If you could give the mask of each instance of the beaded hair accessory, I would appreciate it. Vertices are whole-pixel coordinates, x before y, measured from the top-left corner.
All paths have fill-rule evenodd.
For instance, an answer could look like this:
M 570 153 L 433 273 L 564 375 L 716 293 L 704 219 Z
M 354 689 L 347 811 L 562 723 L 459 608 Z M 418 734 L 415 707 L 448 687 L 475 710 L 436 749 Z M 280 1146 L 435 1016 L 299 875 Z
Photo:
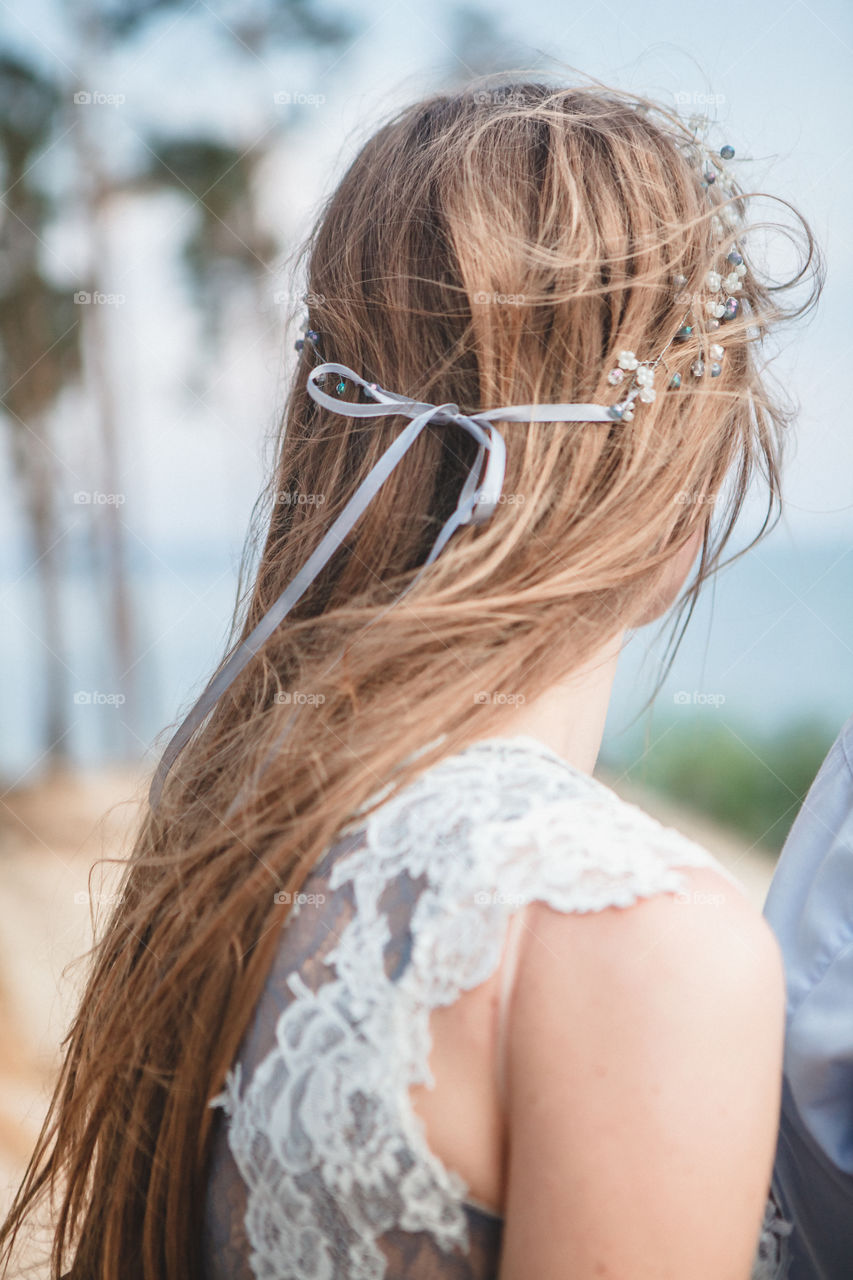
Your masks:
M 673 343 L 690 340 L 694 335 L 695 301 L 691 299 L 678 332 L 654 360 L 641 362 L 632 350 L 623 349 L 618 353 L 616 366 L 608 372 L 607 381 L 612 386 L 626 388 L 623 398 L 610 406 L 612 419 L 627 422 L 633 421 L 636 401 L 651 403 L 656 399 L 655 374 L 661 364 L 668 371 L 665 355 Z M 706 273 L 703 291 L 698 298 L 707 316 L 706 327 L 716 331 L 727 321 L 735 319 L 740 311 L 740 294 L 747 269 L 736 243 L 732 243 L 722 262 Z M 733 181 L 728 171 L 698 139 L 696 131 L 703 118 L 692 116 L 693 140 L 687 145 L 689 162 L 702 167 L 701 186 L 708 188 L 715 185 L 733 196 Z M 302 352 L 307 341 L 322 360 L 319 334 L 306 319 L 301 326 L 303 336 L 295 341 L 295 350 Z M 720 376 L 725 347 L 718 341 L 709 344 L 710 377 Z M 672 279 L 676 301 L 686 301 L 687 277 L 678 273 Z M 691 366 L 691 374 L 698 379 L 706 374 L 706 362 L 700 354 Z M 726 229 L 719 212 L 712 217 L 712 227 L 721 239 Z M 334 389 L 337 396 L 344 396 L 347 384 L 345 374 L 339 372 Z M 682 385 L 682 375 L 676 371 L 668 380 L 666 390 L 677 390 Z M 726 143 L 718 151 L 719 158 L 725 162 L 734 158 L 735 150 Z M 368 391 L 378 389 L 376 384 L 364 384 Z M 321 383 L 325 381 L 324 373 L 316 379 Z
M 623 350 L 618 353 L 617 364 L 608 374 L 607 380 L 610 385 L 619 386 L 625 382 L 628 374 L 633 374 L 633 379 L 629 382 L 627 395 L 613 407 L 622 421 L 633 420 L 635 400 L 651 404 L 658 394 L 654 384 L 655 372 L 661 363 L 667 369 L 665 355 L 674 342 L 690 340 L 695 328 L 689 321 L 694 315 L 692 302 L 678 332 L 653 362 L 640 362 L 632 350 Z M 729 269 L 724 276 L 721 270 L 709 270 L 706 275 L 704 292 L 700 295 L 709 318 L 707 326 L 711 330 L 719 329 L 722 323 L 739 315 L 740 301 L 736 296 L 742 289 L 747 269 L 737 248 L 734 244 L 725 259 Z M 719 341 L 709 345 L 711 378 L 721 374 L 724 347 Z M 707 367 L 700 354 L 690 367 L 695 379 L 704 376 Z M 682 375 L 676 371 L 669 379 L 666 390 L 678 390 L 682 384 Z M 677 297 L 683 297 L 683 290 L 687 283 L 686 277 L 680 274 L 672 279 L 678 292 Z
M 506 447 L 495 421 L 625 424 L 633 419 L 635 402 L 650 403 L 656 398 L 655 374 L 673 343 L 691 338 L 695 300 L 691 300 L 679 331 L 654 360 L 640 362 L 631 350 L 622 350 L 606 381 L 614 387 L 627 383 L 626 395 L 614 404 L 549 404 L 508 406 L 466 414 L 454 403 L 436 405 L 419 401 L 367 382 L 346 365 L 324 360 L 309 371 L 305 387 L 314 401 L 333 413 L 356 418 L 401 416 L 410 420 L 367 475 L 298 572 L 256 626 L 216 672 L 167 745 L 149 789 L 150 806 L 156 808 L 167 775 L 177 755 L 226 690 L 250 662 L 324 568 L 419 434 L 429 425 L 460 427 L 478 443 L 477 455 L 461 489 L 455 510 L 443 525 L 423 565 L 394 603 L 415 586 L 459 526 L 484 523 L 493 515 L 500 502 L 505 471 Z M 715 329 L 738 314 L 740 289 L 746 269 L 735 244 L 726 259 L 729 271 L 709 270 L 705 280 L 704 304 L 709 328 Z M 725 170 L 710 159 L 694 133 L 692 162 L 703 164 L 702 186 L 711 186 Z M 320 334 L 306 322 L 296 348 L 302 352 L 306 340 L 320 356 Z M 710 348 L 712 378 L 720 373 L 724 348 L 716 342 Z M 367 403 L 341 399 L 349 381 L 370 399 Z M 678 275 L 674 280 L 677 301 L 684 302 L 687 279 Z M 706 367 L 700 356 L 692 365 L 692 376 L 702 378 Z M 337 399 L 320 388 L 332 376 Z M 677 372 L 669 378 L 668 389 L 677 390 L 682 380 Z M 718 153 L 723 160 L 733 158 L 734 149 L 726 145 Z M 722 238 L 726 230 L 717 214 L 715 231 Z

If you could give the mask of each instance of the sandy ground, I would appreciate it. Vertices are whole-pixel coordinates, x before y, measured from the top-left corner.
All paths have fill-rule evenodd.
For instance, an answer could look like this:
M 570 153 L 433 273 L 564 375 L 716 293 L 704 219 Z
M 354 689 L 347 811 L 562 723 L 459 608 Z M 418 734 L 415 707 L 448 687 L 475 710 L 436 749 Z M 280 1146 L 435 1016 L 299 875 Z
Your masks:
M 137 773 L 101 772 L 89 775 L 73 775 L 14 789 L 0 796 L 0 1212 L 8 1204 L 12 1187 L 25 1167 L 47 1106 L 63 1035 L 72 1012 L 83 965 L 66 968 L 90 946 L 92 938 L 89 872 L 96 860 L 117 853 L 137 811 L 128 798 L 141 788 Z M 93 897 L 109 891 L 109 874 L 115 879 L 117 870 L 108 868 L 103 876 L 96 871 L 91 882 Z
M 10 790 L 0 797 L 0 1101 L 0 1213 L 7 1204 L 32 1149 L 47 1103 L 59 1056 L 61 1040 L 72 1012 L 84 966 L 70 964 L 90 947 L 92 934 L 89 871 L 97 859 L 124 854 L 145 785 L 136 772 L 107 771 L 69 776 Z M 774 865 L 769 857 L 747 850 L 738 840 L 687 810 L 605 777 L 625 798 L 641 804 L 661 820 L 698 839 L 738 876 L 755 905 L 761 907 Z M 108 866 L 97 871 L 90 887 L 93 900 L 114 892 L 118 870 Z

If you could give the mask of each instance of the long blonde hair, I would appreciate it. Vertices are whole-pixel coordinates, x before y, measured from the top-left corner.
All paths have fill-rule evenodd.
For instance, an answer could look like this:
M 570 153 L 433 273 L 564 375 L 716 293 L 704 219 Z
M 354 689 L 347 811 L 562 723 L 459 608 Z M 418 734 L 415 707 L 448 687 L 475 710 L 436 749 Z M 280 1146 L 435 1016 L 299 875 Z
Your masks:
M 668 348 L 668 376 L 681 374 L 682 385 L 638 406 L 632 421 L 612 424 L 507 424 L 506 501 L 486 526 L 461 530 L 409 595 L 387 608 L 421 565 L 471 466 L 475 443 L 451 426 L 425 430 L 330 563 L 186 746 L 169 775 L 156 813 L 143 812 L 115 910 L 97 944 L 48 1118 L 0 1242 L 8 1259 L 18 1231 L 50 1187 L 56 1198 L 50 1275 L 186 1280 L 196 1277 L 212 1096 L 219 1090 L 257 1000 L 287 913 L 281 890 L 293 894 L 342 826 L 384 785 L 403 786 L 420 770 L 500 726 L 507 712 L 497 693 L 533 698 L 572 671 L 637 614 L 669 558 L 692 537 L 718 494 L 687 607 L 729 539 L 753 473 L 765 479 L 769 519 L 778 503 L 780 442 L 790 413 L 769 393 L 758 354 L 771 326 L 810 307 L 819 289 L 820 261 L 810 232 L 797 216 L 806 255 L 794 282 L 814 283 L 804 303 L 782 310 L 779 284 L 762 281 L 748 257 L 741 313 L 715 333 L 697 304 L 691 335 Z M 310 320 L 323 354 L 394 391 L 467 410 L 528 402 L 614 402 L 607 376 L 622 348 L 650 360 L 670 343 L 684 319 L 683 295 L 701 297 L 707 272 L 732 245 L 726 210 L 742 219 L 745 193 L 726 198 L 690 159 L 691 130 L 655 104 L 598 87 L 560 88 L 521 82 L 432 96 L 397 113 L 362 148 L 324 208 L 303 254 Z M 252 589 L 235 614 L 231 646 L 260 620 L 400 428 L 400 419 L 352 420 L 319 407 L 305 391 L 315 352 L 306 342 L 289 392 L 273 475 L 259 508 L 268 527 Z M 693 377 L 692 364 L 718 337 L 726 348 L 719 377 Z

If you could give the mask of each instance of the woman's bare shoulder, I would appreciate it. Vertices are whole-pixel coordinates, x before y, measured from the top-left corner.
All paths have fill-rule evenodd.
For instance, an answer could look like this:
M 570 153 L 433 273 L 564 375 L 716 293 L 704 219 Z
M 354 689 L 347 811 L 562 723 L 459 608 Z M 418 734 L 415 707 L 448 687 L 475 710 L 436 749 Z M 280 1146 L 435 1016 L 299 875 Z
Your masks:
M 757 979 L 760 971 L 777 977 L 781 972 L 780 952 L 772 931 L 737 883 L 718 865 L 677 866 L 678 883 L 665 890 L 637 897 L 624 904 L 585 913 L 562 912 L 543 899 L 527 905 L 523 966 L 519 964 L 519 980 L 525 970 L 537 985 L 547 978 L 560 983 L 567 975 L 563 964 L 553 964 L 557 953 L 575 963 L 594 964 L 599 983 L 613 981 L 626 990 L 642 973 L 644 982 L 653 973 L 670 976 L 678 983 L 701 983 L 710 976 L 722 979 L 726 971 L 741 978 L 745 968 Z
M 684 868 L 681 889 L 591 914 L 567 914 L 535 901 L 525 908 L 523 935 L 510 1005 L 506 1052 L 510 1162 L 507 1197 L 504 1280 L 523 1275 L 559 1276 L 631 1275 L 633 1280 L 689 1275 L 695 1280 L 747 1280 L 769 1184 L 778 1112 L 785 982 L 778 947 L 764 920 L 730 879 L 711 867 Z

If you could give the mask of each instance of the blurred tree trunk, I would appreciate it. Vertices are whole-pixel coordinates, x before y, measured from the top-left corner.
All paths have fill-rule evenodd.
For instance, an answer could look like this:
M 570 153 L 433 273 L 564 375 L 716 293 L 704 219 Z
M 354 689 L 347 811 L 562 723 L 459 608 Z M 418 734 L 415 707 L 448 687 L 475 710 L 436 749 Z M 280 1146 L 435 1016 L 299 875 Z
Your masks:
M 32 582 L 36 601 L 35 625 L 24 624 L 39 643 L 32 646 L 41 665 L 42 722 L 38 736 L 39 759 L 51 768 L 65 763 L 70 753 L 71 704 L 60 586 L 62 578 L 62 535 L 57 498 L 60 461 L 51 439 L 52 414 L 61 389 L 77 375 L 76 318 L 68 293 L 53 286 L 43 273 L 40 254 L 46 227 L 53 213 L 52 203 L 35 181 L 34 166 L 52 138 L 60 109 L 57 87 L 11 54 L 0 56 L 0 154 L 4 168 L 4 192 L 0 222 L 0 373 L 3 382 L 0 409 L 8 435 L 13 472 L 19 483 L 25 522 L 27 551 L 33 557 L 23 575 Z
M 89 304 L 81 306 L 82 346 L 85 380 L 94 408 L 101 453 L 100 489 L 108 498 L 92 511 L 106 597 L 112 671 L 110 693 L 120 695 L 124 700 L 118 713 L 111 753 L 130 759 L 139 755 L 139 714 L 136 673 L 136 635 L 132 609 L 126 531 L 122 510 L 124 503 L 120 446 L 120 417 L 111 342 L 110 319 L 115 313 L 109 305 L 96 301 L 96 296 L 117 292 L 110 243 L 110 210 L 114 189 L 108 169 L 102 161 L 96 130 L 102 119 L 102 112 L 77 108 L 74 96 L 90 87 L 89 69 L 96 68 L 106 40 L 97 5 L 80 0 L 75 6 L 79 44 L 74 94 L 70 96 L 71 136 L 77 156 L 77 179 L 89 240 L 89 276 L 92 298 Z
M 65 767 L 68 762 L 71 695 L 66 665 L 61 655 L 64 647 L 64 629 L 61 610 L 61 579 L 57 551 L 61 535 L 57 517 L 55 487 L 56 469 L 47 437 L 47 423 L 41 422 L 37 433 L 33 432 L 27 448 L 19 451 L 16 469 L 22 482 L 24 500 L 35 558 L 31 571 L 35 573 L 40 629 L 39 638 L 45 650 L 42 730 L 39 739 L 45 743 L 44 757 L 50 769 Z
M 100 476 L 93 488 L 107 495 L 107 500 L 93 507 L 92 514 L 99 562 L 106 594 L 112 671 L 110 692 L 123 696 L 113 748 L 122 757 L 134 758 L 139 752 L 139 713 L 136 669 L 137 648 L 128 560 L 127 533 L 123 513 L 124 498 L 120 442 L 120 423 L 110 322 L 115 313 L 109 305 L 95 301 L 95 295 L 113 293 L 115 283 L 109 233 L 110 206 L 113 194 L 108 178 L 101 169 L 97 152 L 87 135 L 87 124 L 80 120 L 74 130 L 90 251 L 90 278 L 92 302 L 80 306 L 85 384 L 94 407 L 100 451 Z

